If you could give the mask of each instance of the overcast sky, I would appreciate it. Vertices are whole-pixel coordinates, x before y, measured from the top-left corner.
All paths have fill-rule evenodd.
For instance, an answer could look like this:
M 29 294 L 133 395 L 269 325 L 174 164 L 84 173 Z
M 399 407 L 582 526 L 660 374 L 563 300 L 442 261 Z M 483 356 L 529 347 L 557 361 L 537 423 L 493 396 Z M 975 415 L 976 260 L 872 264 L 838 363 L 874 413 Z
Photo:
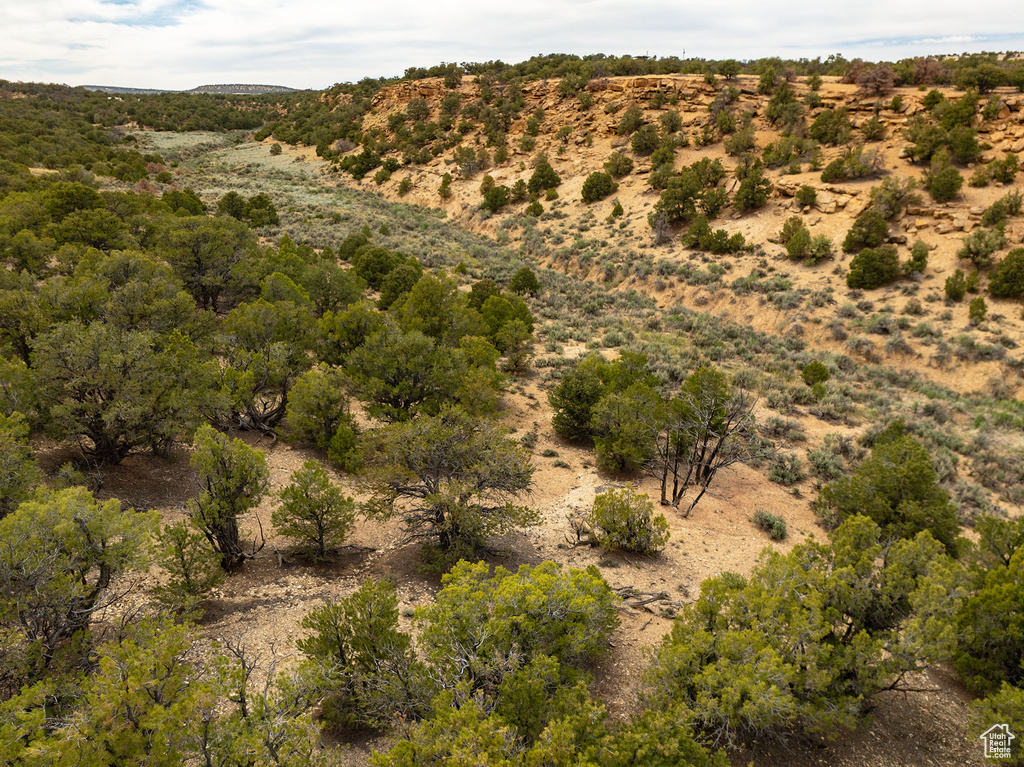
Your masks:
M 824 58 L 833 53 L 870 60 L 895 59 L 921 54 L 1024 50 L 1024 12 L 1018 0 L 976 0 L 972 2 L 922 2 L 918 0 L 776 0 L 732 0 L 728 3 L 688 0 L 514 0 L 484 3 L 447 0 L 392 0 L 388 2 L 329 0 L 0 0 L 0 79 L 176 89 L 219 83 L 256 83 L 318 89 L 363 78 L 400 75 L 408 66 L 499 59 L 512 63 L 545 53 L 593 53 L 750 59 L 765 56 Z

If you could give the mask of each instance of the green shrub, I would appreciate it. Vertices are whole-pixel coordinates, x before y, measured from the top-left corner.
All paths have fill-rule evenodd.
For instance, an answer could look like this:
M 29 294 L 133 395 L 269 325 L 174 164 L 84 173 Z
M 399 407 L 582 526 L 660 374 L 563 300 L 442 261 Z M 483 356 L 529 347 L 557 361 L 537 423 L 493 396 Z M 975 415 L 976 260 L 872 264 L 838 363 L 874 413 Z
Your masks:
M 729 254 L 739 252 L 747 248 L 744 236 L 738 232 L 731 235 L 724 229 L 712 230 L 705 215 L 697 215 L 692 222 L 683 238 L 684 244 L 688 247 L 715 254 Z
M 592 509 L 585 519 L 600 546 L 606 549 L 616 549 L 644 554 L 653 554 L 663 549 L 669 537 L 668 524 L 663 514 L 653 515 L 653 505 L 646 494 L 637 494 L 632 489 L 612 490 L 596 495 Z
M 621 152 L 613 152 L 604 163 L 605 171 L 614 178 L 620 178 L 626 176 L 633 170 L 634 162 L 629 156 Z
M 786 249 L 789 258 L 795 260 L 805 258 L 810 254 L 811 242 L 811 234 L 799 216 L 793 216 L 786 221 L 780 234 L 780 239 Z
M 1024 635 L 1019 629 L 1024 616 L 1024 524 L 1019 520 L 994 519 L 990 517 L 978 525 L 981 541 L 975 552 L 981 553 L 975 568 L 976 589 L 956 617 L 957 650 L 954 656 L 954 667 L 971 688 L 990 693 L 999 690 L 1002 683 L 1024 686 L 1024 669 L 1019 661 L 1024 655 Z M 1024 705 L 1017 716 L 1024 721 Z
M 977 325 L 984 321 L 987 311 L 987 306 L 984 299 L 979 296 L 971 301 L 968 308 L 969 323 L 973 326 Z
M 808 136 L 821 143 L 834 146 L 846 144 L 852 131 L 851 125 L 845 108 L 833 109 L 825 109 L 815 118 L 808 131 Z
M 480 206 L 492 213 L 496 213 L 511 202 L 511 192 L 510 188 L 504 185 L 498 185 L 489 188 L 483 192 L 483 202 Z
M 784 540 L 787 536 L 787 525 L 783 518 L 763 510 L 756 510 L 751 520 L 757 527 L 769 534 L 770 538 L 777 541 Z
M 732 156 L 738 156 L 753 150 L 755 146 L 754 132 L 752 128 L 746 128 L 735 133 L 728 138 L 724 140 L 723 145 L 726 153 Z
M 808 143 L 805 139 L 791 135 L 770 143 L 762 150 L 762 159 L 767 168 L 777 168 L 795 163 L 799 164 L 807 152 Z
M 621 391 L 612 391 L 594 406 L 591 426 L 594 436 L 596 458 L 599 469 L 611 473 L 635 473 L 641 470 L 647 461 L 653 457 L 655 448 L 650 431 L 650 418 L 661 411 L 663 404 L 660 396 L 646 383 L 638 382 Z M 621 339 L 606 337 L 605 343 L 621 343 Z
M 735 132 L 737 127 L 735 115 L 727 109 L 721 109 L 714 117 L 715 126 L 723 136 L 730 134 Z M 711 106 L 713 111 L 714 105 Z
M 275 205 L 268 195 L 260 193 L 248 199 L 245 205 L 243 216 L 253 227 L 276 226 L 280 224 L 279 217 Z
M 438 190 L 438 193 L 441 198 L 447 200 L 452 196 L 451 187 L 452 178 L 451 174 L 446 172 L 442 177 L 442 180 Z
M 511 202 L 516 203 L 526 200 L 529 196 L 528 186 L 525 180 L 521 179 L 517 179 L 511 187 L 510 196 Z
M 854 223 L 848 231 L 843 243 L 843 251 L 848 252 L 855 252 L 864 248 L 873 248 L 879 246 L 887 239 L 889 232 L 889 224 L 881 213 L 873 208 L 869 208 L 858 216 Z
M 955 301 L 959 301 L 963 299 L 966 293 L 967 287 L 964 273 L 958 268 L 951 276 L 946 279 L 944 288 L 947 299 Z
M 409 635 L 399 631 L 397 591 L 392 581 L 367 579 L 355 593 L 313 609 L 303 618 L 301 626 L 311 633 L 295 643 L 306 659 L 306 666 L 323 692 L 322 715 L 325 721 L 344 726 L 379 728 L 392 725 L 395 718 L 414 720 L 426 715 L 430 709 L 429 703 L 436 689 L 423 665 L 416 660 Z
M 990 176 L 988 167 L 983 165 L 978 165 L 968 180 L 968 184 L 972 187 L 979 188 L 988 186 L 990 180 Z
M 561 182 L 561 178 L 555 171 L 548 160 L 546 156 L 541 155 L 538 160 L 533 173 L 530 178 L 527 185 L 530 193 L 535 195 L 540 193 L 541 191 L 555 189 Z
M 664 113 L 660 116 L 659 121 L 665 134 L 672 134 L 678 132 L 682 127 L 682 119 L 678 112 L 670 110 Z
M 821 181 L 828 183 L 867 177 L 876 173 L 877 169 L 878 156 L 877 152 L 868 158 L 864 156 L 862 147 L 858 147 L 845 151 L 843 156 L 831 162 L 826 166 L 821 175 Z
M 805 227 L 800 227 L 786 243 L 786 251 L 790 259 L 801 259 L 806 257 L 810 254 L 811 242 L 811 236 L 809 230 Z
M 864 248 L 852 259 L 846 281 L 849 288 L 873 289 L 894 282 L 900 275 L 900 266 L 895 246 L 887 245 L 874 248 Z
M 632 134 L 631 145 L 632 150 L 637 154 L 641 156 L 649 156 L 658 148 L 661 142 L 661 138 L 657 126 L 649 124 L 641 127 Z
M 973 707 L 975 715 L 975 732 L 985 732 L 997 725 L 1007 727 L 1013 733 L 1024 731 L 1024 688 L 1003 681 L 1000 689 L 983 699 L 974 702 Z M 1010 743 L 1010 759 L 1004 763 L 1010 765 L 1024 765 L 1024 747 L 1018 734 Z M 1002 646 L 1010 652 L 1017 651 L 1019 655 L 1022 650 L 1019 646 L 1014 647 L 1012 640 L 1019 638 L 1020 634 L 1008 636 L 1011 642 Z M 1021 86 L 1024 90 L 1024 67 L 1019 67 Z M 988 678 L 995 681 L 1000 676 L 994 675 Z
M 814 360 L 804 367 L 801 372 L 801 376 L 807 386 L 812 386 L 817 383 L 822 383 L 830 379 L 830 374 L 828 368 L 818 360 Z
M 885 136 L 885 125 L 876 112 L 872 118 L 860 127 L 866 141 L 881 141 Z
M 157 536 L 158 561 L 169 576 L 166 582 L 153 589 L 154 596 L 163 604 L 174 610 L 187 613 L 195 609 L 212 589 L 224 581 L 225 575 L 217 556 L 202 533 L 191 529 L 185 520 L 164 527 Z
M 992 204 L 984 212 L 981 221 L 982 226 L 995 226 L 1004 222 L 1009 217 L 1019 215 L 1022 204 L 1022 196 L 1019 191 L 1014 190 Z
M 630 135 L 636 131 L 644 124 L 643 111 L 637 105 L 632 105 L 623 112 L 617 127 L 617 131 L 618 135 L 623 136 Z
M 652 171 L 662 171 L 670 173 L 674 170 L 675 154 L 672 148 L 668 146 L 661 146 L 652 153 L 651 160 Z
M 904 266 L 904 271 L 908 274 L 917 274 L 921 273 L 927 268 L 929 248 L 925 242 L 918 241 L 912 246 L 911 253 L 911 257 Z
M 571 440 L 589 439 L 592 435 L 591 422 L 594 408 L 604 395 L 604 385 L 594 365 L 581 363 L 565 374 L 559 383 L 549 394 L 549 401 L 555 413 L 552 419 L 552 425 L 556 433 L 563 438 Z
M 297 379 L 290 392 L 287 404 L 287 419 L 293 435 L 297 438 L 311 442 L 319 449 L 325 449 L 348 411 L 347 380 L 342 372 L 334 368 L 316 368 L 305 373 Z
M 778 453 L 769 460 L 768 478 L 772 481 L 785 486 L 791 486 L 803 480 L 806 475 L 803 470 L 800 458 L 796 454 Z
M 359 434 L 354 419 L 349 415 L 342 419 L 338 425 L 328 444 L 328 460 L 335 466 L 349 473 L 355 474 L 359 472 L 363 464 L 362 455 L 359 448 Z
M 584 182 L 581 195 L 583 202 L 588 203 L 595 202 L 617 191 L 618 185 L 609 173 L 597 171 L 590 174 Z
M 528 660 L 545 654 L 568 666 L 576 666 L 606 652 L 609 634 L 619 623 L 616 611 L 616 598 L 595 566 L 584 570 L 568 569 L 549 561 L 535 566 L 521 565 L 515 574 L 498 565 L 491 576 L 487 562 L 473 564 L 462 560 L 442 577 L 442 586 L 433 603 L 417 610 L 417 621 L 422 627 L 418 644 L 442 677 L 456 680 L 466 675 L 484 674 L 499 681 L 509 668 L 507 663 L 515 654 Z
M 9 416 L 0 413 L 0 519 L 16 509 L 20 503 L 29 499 L 43 478 L 43 474 L 37 462 L 33 457 L 29 442 L 30 428 L 23 415 L 16 411 Z
M 833 244 L 831 239 L 827 235 L 821 234 L 812 237 L 807 260 L 810 265 L 816 265 L 825 260 L 832 258 L 833 254 Z
M 522 266 L 515 274 L 509 283 L 509 290 L 520 295 L 528 294 L 531 295 L 537 295 L 540 291 L 542 286 L 534 271 L 528 266 Z
M 698 197 L 698 203 L 701 209 L 709 219 L 713 219 L 720 213 L 723 208 L 729 204 L 729 196 L 727 190 L 723 187 L 716 186 L 705 190 Z
M 993 180 L 1003 183 L 1012 183 L 1019 169 L 1019 163 L 1017 155 L 1008 152 L 1002 160 L 996 160 L 989 164 L 988 168 L 988 172 Z
M 949 158 L 945 153 L 939 152 L 932 159 L 931 169 L 926 178 L 925 185 L 928 192 L 935 201 L 940 203 L 950 201 L 958 195 L 963 184 L 963 178 L 957 170 L 949 165 Z
M 795 194 L 795 197 L 799 205 L 803 207 L 813 206 L 816 201 L 816 190 L 812 187 L 808 185 L 802 185 Z
M 936 661 L 948 651 L 947 612 L 958 603 L 959 582 L 940 546 L 927 537 L 893 545 L 883 539 L 877 526 L 860 516 L 833 533 L 831 544 L 801 543 L 790 554 L 764 553 L 748 578 L 730 573 L 706 581 L 696 604 L 684 606 L 656 655 L 643 681 L 644 699 L 653 710 L 679 705 L 692 712 L 694 726 L 706 739 L 726 745 L 764 738 L 852 730 L 863 720 L 863 702 L 901 679 L 925 660 Z M 936 631 L 907 631 L 928 624 Z M 930 599 L 912 597 L 928 592 Z
M 992 254 L 1006 245 L 1006 239 L 1002 228 L 998 227 L 990 230 L 980 228 L 976 229 L 962 239 L 962 243 L 956 254 L 958 258 L 971 261 L 979 270 L 992 265 Z
M 820 177 L 823 182 L 828 183 L 832 183 L 845 180 L 850 177 L 845 173 L 845 164 L 842 158 L 831 161 L 824 169 Z
M 744 175 L 733 199 L 733 204 L 737 210 L 745 212 L 764 207 L 773 189 L 771 182 L 764 176 L 762 163 L 758 160 Z
M 867 516 L 880 526 L 884 536 L 911 540 L 925 529 L 955 556 L 958 528 L 955 511 L 948 494 L 938 483 L 939 479 L 927 450 L 911 436 L 887 437 L 883 440 L 876 440 L 869 458 L 862 463 L 851 477 L 843 478 L 822 488 L 815 506 L 815 513 L 831 524 L 837 524 L 855 515 Z
M 301 468 L 291 475 L 291 483 L 279 492 L 280 506 L 272 512 L 271 521 L 280 534 L 297 540 L 301 548 L 308 551 L 316 561 L 324 559 L 328 552 L 343 545 L 355 522 L 355 504 L 352 498 L 344 496 L 338 487 L 334 485 L 321 465 L 315 461 L 305 461 Z
M 993 269 L 988 285 L 990 294 L 995 297 L 1006 298 L 1024 298 L 1024 248 L 1016 248 L 1008 253 Z
M 891 220 L 899 216 L 908 205 L 920 203 L 921 199 L 915 190 L 918 182 L 912 178 L 902 178 L 895 176 L 889 176 L 883 180 L 881 185 L 872 189 L 871 194 L 872 206 L 887 220 Z

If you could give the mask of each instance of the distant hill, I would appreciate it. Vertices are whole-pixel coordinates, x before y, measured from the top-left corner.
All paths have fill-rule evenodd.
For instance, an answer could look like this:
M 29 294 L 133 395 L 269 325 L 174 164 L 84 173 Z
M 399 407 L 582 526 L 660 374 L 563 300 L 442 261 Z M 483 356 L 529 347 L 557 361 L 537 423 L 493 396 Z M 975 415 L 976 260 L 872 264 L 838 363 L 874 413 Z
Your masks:
M 82 87 L 88 90 L 117 94 L 125 94 L 142 95 L 166 93 L 175 93 L 233 95 L 259 95 L 275 93 L 293 92 L 298 89 L 281 86 L 257 84 L 216 84 L 212 85 L 202 85 L 189 90 L 166 90 L 97 85 L 83 85 Z

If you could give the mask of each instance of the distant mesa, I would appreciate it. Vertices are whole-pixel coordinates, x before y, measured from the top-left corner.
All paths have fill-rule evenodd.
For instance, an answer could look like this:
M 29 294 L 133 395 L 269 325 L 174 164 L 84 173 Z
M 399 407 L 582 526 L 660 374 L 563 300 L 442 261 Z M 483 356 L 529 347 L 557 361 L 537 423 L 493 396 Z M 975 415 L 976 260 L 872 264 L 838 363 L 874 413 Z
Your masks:
M 80 86 L 88 90 L 117 94 L 135 94 L 139 95 L 169 93 L 207 94 L 228 95 L 258 95 L 289 92 L 294 92 L 298 89 L 274 85 L 250 84 L 218 84 L 214 85 L 202 85 L 189 90 L 172 90 L 152 89 L 97 85 L 86 85 Z

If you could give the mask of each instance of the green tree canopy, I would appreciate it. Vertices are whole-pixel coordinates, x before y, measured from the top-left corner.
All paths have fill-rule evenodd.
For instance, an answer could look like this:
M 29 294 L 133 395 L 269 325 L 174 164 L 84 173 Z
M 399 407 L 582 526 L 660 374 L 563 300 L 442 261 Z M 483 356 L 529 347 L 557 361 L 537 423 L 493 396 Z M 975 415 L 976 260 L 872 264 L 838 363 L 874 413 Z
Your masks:
M 880 526 L 882 535 L 888 538 L 914 539 L 921 531 L 929 531 L 954 556 L 956 552 L 958 528 L 955 511 L 948 494 L 938 483 L 938 477 L 927 450 L 911 436 L 907 435 L 875 444 L 870 457 L 849 477 L 842 478 L 822 488 L 815 506 L 816 513 L 835 525 L 854 515 L 865 515 Z
M 524 448 L 506 436 L 496 424 L 471 416 L 459 408 L 446 406 L 435 416 L 424 416 L 407 423 L 395 423 L 374 433 L 370 438 L 366 456 L 373 496 L 366 508 L 368 514 L 384 518 L 402 517 L 409 538 L 436 541 L 443 551 L 454 549 L 472 550 L 492 535 L 504 533 L 536 521 L 536 512 L 515 503 L 531 488 L 533 467 Z
M 87 631 L 93 613 L 105 605 L 104 597 L 116 577 L 146 565 L 157 515 L 122 509 L 117 499 L 99 503 L 86 488 L 78 487 L 43 494 L 23 503 L 0 523 L 0 625 L 14 645 L 24 643 L 20 652 L 13 653 L 10 645 L 0 651 L 16 661 L 2 673 L 13 675 L 13 680 L 36 680 L 52 665 L 60 650 Z
M 197 471 L 201 490 L 198 496 L 188 501 L 187 512 L 193 525 L 204 534 L 216 553 L 220 555 L 223 568 L 229 572 L 239 567 L 248 558 L 243 548 L 238 519 L 257 505 L 269 487 L 269 472 L 265 455 L 238 438 L 233 440 L 207 425 L 202 425 L 196 433 L 190 464 Z
M 36 341 L 33 357 L 48 431 L 56 438 L 84 437 L 86 450 L 100 460 L 117 464 L 134 449 L 144 445 L 165 456 L 173 440 L 191 434 L 201 415 L 217 405 L 211 394 L 213 371 L 189 339 L 174 330 L 162 349 L 152 331 L 121 330 L 109 323 L 95 322 L 88 324 L 62 323 Z
M 340 489 L 332 483 L 327 473 L 317 461 L 306 461 L 301 468 L 291 474 L 291 483 L 282 489 L 279 494 L 281 504 L 272 514 L 271 521 L 280 534 L 294 539 L 317 560 L 324 559 L 330 551 L 343 545 L 355 522 L 355 505 L 352 499 L 343 495 Z
M 925 532 L 912 539 L 885 544 L 882 530 L 866 517 L 853 516 L 833 533 L 831 544 L 806 543 L 785 555 L 766 549 L 748 579 L 729 572 L 704 582 L 698 602 L 685 607 L 656 656 L 646 679 L 646 701 L 655 710 L 679 704 L 692 711 L 696 727 L 713 743 L 731 744 L 748 737 L 783 737 L 794 731 L 834 736 L 841 729 L 856 726 L 874 694 L 899 687 L 906 674 L 947 656 L 953 641 L 949 620 L 962 598 L 957 567 L 944 554 L 942 545 Z

